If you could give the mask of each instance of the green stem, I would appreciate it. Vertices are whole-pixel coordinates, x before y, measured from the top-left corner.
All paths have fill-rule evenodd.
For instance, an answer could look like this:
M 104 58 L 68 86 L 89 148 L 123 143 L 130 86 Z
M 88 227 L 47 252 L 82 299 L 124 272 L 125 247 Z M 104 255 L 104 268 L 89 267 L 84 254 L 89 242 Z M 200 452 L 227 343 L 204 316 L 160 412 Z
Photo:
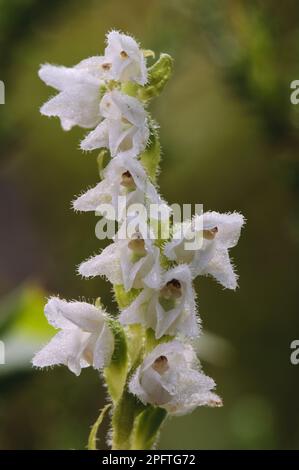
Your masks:
M 112 419 L 112 428 L 113 432 L 112 439 L 112 450 L 131 450 L 132 434 L 134 428 L 134 424 L 136 416 L 141 413 L 144 407 L 126 388 L 122 396 L 115 407 Z

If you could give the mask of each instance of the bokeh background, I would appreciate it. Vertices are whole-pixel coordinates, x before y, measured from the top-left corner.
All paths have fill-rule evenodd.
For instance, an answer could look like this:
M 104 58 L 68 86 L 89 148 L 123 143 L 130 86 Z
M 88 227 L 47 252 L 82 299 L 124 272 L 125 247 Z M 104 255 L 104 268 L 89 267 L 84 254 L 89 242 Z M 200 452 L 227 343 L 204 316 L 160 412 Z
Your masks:
M 43 118 L 38 109 L 53 92 L 37 78 L 39 64 L 47 62 L 71 66 L 86 57 L 102 53 L 105 32 L 112 28 L 130 32 L 147 48 L 170 53 L 175 59 L 174 75 L 161 97 L 152 103 L 151 111 L 160 124 L 164 155 L 159 182 L 162 194 L 171 203 L 203 203 L 205 208 L 221 211 L 239 210 L 246 216 L 247 223 L 239 244 L 232 253 L 240 275 L 240 287 L 237 292 L 223 291 L 212 279 L 204 278 L 197 283 L 201 316 L 207 333 L 200 343 L 200 354 L 206 372 L 215 378 L 225 406 L 221 409 L 199 409 L 191 415 L 171 420 L 165 425 L 159 447 L 163 449 L 299 448 L 298 398 L 299 388 L 299 367 L 290 364 L 290 342 L 299 337 L 298 293 L 299 199 L 299 108 L 290 103 L 290 82 L 299 78 L 299 3 L 295 0 L 276 1 L 124 0 L 0 0 L 0 78 L 6 84 L 6 104 L 0 106 L 1 159 L 0 164 L 0 340 L 5 341 L 7 365 L 0 365 L 0 449 L 85 449 L 89 429 L 105 400 L 105 392 L 96 371 L 84 370 L 78 379 L 64 367 L 42 372 L 31 370 L 31 356 L 53 333 L 42 316 L 46 295 L 59 293 L 62 297 L 93 299 L 100 295 L 109 309 L 117 308 L 111 303 L 110 286 L 100 279 L 81 280 L 74 267 L 102 246 L 93 233 L 97 219 L 91 214 L 76 215 L 70 208 L 70 201 L 85 188 L 97 182 L 96 154 L 83 155 L 77 148 L 83 133 L 79 128 L 67 133 L 62 131 L 58 120 Z M 100 446 L 106 448 L 102 430 Z

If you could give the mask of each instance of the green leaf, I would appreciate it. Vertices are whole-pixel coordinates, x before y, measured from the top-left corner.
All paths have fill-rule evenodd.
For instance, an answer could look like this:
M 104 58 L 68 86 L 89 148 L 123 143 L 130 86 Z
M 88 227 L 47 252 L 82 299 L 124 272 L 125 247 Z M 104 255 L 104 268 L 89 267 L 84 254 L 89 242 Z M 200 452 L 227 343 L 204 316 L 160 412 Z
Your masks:
M 109 403 L 102 409 L 99 416 L 94 424 L 91 429 L 88 440 L 88 450 L 97 450 L 97 435 L 100 425 L 101 425 L 106 413 L 108 410 L 112 405 Z
M 158 96 L 162 92 L 164 88 L 171 76 L 173 69 L 173 59 L 169 54 L 162 53 L 159 58 L 148 70 L 148 83 L 144 86 L 139 88 L 137 94 L 138 98 L 142 100 L 147 101 L 152 98 Z
M 119 322 L 110 318 L 108 322 L 114 337 L 115 344 L 114 349 L 113 355 L 109 366 L 104 369 L 104 375 L 108 388 L 110 394 L 113 401 L 117 401 L 123 392 L 124 386 L 126 381 L 128 365 L 128 361 L 127 346 L 126 337 L 123 329 Z
M 173 60 L 171 56 L 167 54 L 161 53 L 159 58 L 148 70 L 148 81 L 146 85 L 142 86 L 136 83 L 132 82 L 126 82 L 121 85 L 121 91 L 124 93 L 143 101 L 148 101 L 153 98 L 160 95 L 171 76 L 173 68 Z
M 138 415 L 135 421 L 134 428 L 131 441 L 131 450 L 147 450 L 152 449 L 157 439 L 160 428 L 167 416 L 166 410 L 148 405 L 144 411 Z

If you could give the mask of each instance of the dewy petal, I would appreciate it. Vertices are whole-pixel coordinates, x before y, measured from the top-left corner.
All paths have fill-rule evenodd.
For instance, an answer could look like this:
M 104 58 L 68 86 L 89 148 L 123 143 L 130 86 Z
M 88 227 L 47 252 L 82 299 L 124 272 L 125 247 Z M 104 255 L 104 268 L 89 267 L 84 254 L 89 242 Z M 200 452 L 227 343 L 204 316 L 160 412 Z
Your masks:
M 97 77 L 92 74 L 88 73 L 87 74 L 83 67 L 79 67 L 83 62 L 74 67 L 70 67 L 58 66 L 48 64 L 42 65 L 39 71 L 39 76 L 47 85 L 52 87 L 60 91 L 64 91 L 78 85 L 90 85 L 95 86 L 99 88 L 101 82 L 100 77 Z
M 68 130 L 77 125 L 83 128 L 90 128 L 96 126 L 101 119 L 99 111 L 99 91 L 97 86 L 76 85 L 71 88 L 63 91 L 54 97 L 52 98 L 41 107 L 41 113 L 49 117 L 55 116 L 60 118 L 64 129 Z
M 71 301 L 73 302 L 65 302 L 62 311 L 62 315 L 72 323 L 77 326 L 82 330 L 87 332 L 91 332 L 98 331 L 103 327 L 104 322 L 104 318 L 103 316 L 105 312 L 101 309 L 94 306 L 94 305 L 84 302 Z
M 92 131 L 81 141 L 80 148 L 83 150 L 90 151 L 95 149 L 104 147 L 108 148 L 109 144 L 108 124 L 106 120 L 104 120 Z
M 78 271 L 81 275 L 85 277 L 104 276 L 113 284 L 122 284 L 122 279 L 119 256 L 118 252 L 115 248 L 115 244 L 110 244 L 98 255 L 93 257 L 82 263 L 79 267 Z
M 64 316 L 63 312 L 68 301 L 58 298 L 60 297 L 51 297 L 48 301 L 45 307 L 44 312 L 45 310 L 45 315 L 50 325 L 57 329 L 61 328 L 62 329 L 72 328 L 75 326 Z
M 230 260 L 228 252 L 226 249 L 218 249 L 215 255 L 211 261 L 202 273 L 204 275 L 210 275 L 214 277 L 218 282 L 226 288 L 234 290 L 237 288 L 237 283 L 238 277 L 234 270 L 233 266 Z
M 83 60 L 75 66 L 75 69 L 84 70 L 82 71 L 88 72 L 89 75 L 96 78 L 101 80 L 106 78 L 107 74 L 103 65 L 106 61 L 104 56 L 94 56 Z
M 73 206 L 74 210 L 79 211 L 99 211 L 99 205 L 102 204 L 110 203 L 112 200 L 113 183 L 109 179 L 105 179 L 98 183 L 95 187 L 88 190 L 80 196 L 76 198 L 73 202 Z
M 50 324 L 56 328 L 67 329 L 72 329 L 77 326 L 81 328 L 82 330 L 91 332 L 100 327 L 103 323 L 103 311 L 91 304 L 84 302 L 80 302 L 74 301 L 70 302 L 56 297 L 52 297 L 45 307 L 45 314 Z
M 34 366 L 40 368 L 58 365 L 67 365 L 71 371 L 77 375 L 80 375 L 81 369 L 83 367 L 87 367 L 88 363 L 80 358 L 80 355 L 84 346 L 85 342 L 88 337 L 88 333 L 83 334 L 79 329 L 67 330 L 58 332 L 49 343 L 35 355 L 32 361 Z
M 39 72 L 40 78 L 47 84 L 61 92 L 41 107 L 41 113 L 47 116 L 58 116 L 61 120 L 62 127 L 67 131 L 76 125 L 85 128 L 91 128 L 96 126 L 101 120 L 99 105 L 101 97 L 100 90 L 101 85 L 104 83 L 105 73 L 101 65 L 103 58 L 99 57 L 92 57 L 81 62 L 73 67 L 54 66 L 49 64 L 42 65 Z

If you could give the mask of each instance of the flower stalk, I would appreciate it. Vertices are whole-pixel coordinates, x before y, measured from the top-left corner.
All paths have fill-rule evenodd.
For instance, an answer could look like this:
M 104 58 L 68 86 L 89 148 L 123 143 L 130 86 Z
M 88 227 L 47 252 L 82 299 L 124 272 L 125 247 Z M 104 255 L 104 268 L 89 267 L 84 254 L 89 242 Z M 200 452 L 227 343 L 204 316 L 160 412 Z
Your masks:
M 94 305 L 83 302 L 68 302 L 52 296 L 44 309 L 49 322 L 60 331 L 33 359 L 33 365 L 40 368 L 61 364 L 65 365 L 78 376 L 84 367 L 90 366 L 100 371 L 107 388 L 108 402 L 92 429 L 89 439 L 89 449 L 95 449 L 97 432 L 107 410 L 111 409 L 111 449 L 149 449 L 155 446 L 161 427 L 169 415 L 184 415 L 199 406 L 222 406 L 222 401 L 214 392 L 215 382 L 203 373 L 191 342 L 201 334 L 201 322 L 199 318 L 193 281 L 199 275 L 210 275 L 226 288 L 236 289 L 237 278 L 229 257 L 229 250 L 237 244 L 244 221 L 243 216 L 237 213 L 221 214 L 214 212 L 205 213 L 171 227 L 171 209 L 161 197 L 156 183 L 161 157 L 158 126 L 149 114 L 148 106 L 152 98 L 159 96 L 170 78 L 174 60 L 167 54 L 163 54 L 150 66 L 146 63 L 155 56 L 152 52 L 142 50 L 133 37 L 112 30 L 107 36 L 107 43 L 104 55 L 89 58 L 70 68 L 46 64 L 41 67 L 39 74 L 46 84 L 55 88 L 59 93 L 42 106 L 41 114 L 58 117 L 64 130 L 69 130 L 76 125 L 90 130 L 80 144 L 83 151 L 98 150 L 97 162 L 101 179 L 97 185 L 83 193 L 72 202 L 75 211 L 94 211 L 103 218 L 117 223 L 118 231 L 109 245 L 98 254 L 81 263 L 77 270 L 82 277 L 102 276 L 112 284 L 118 311 L 117 316 L 108 313 L 98 298 Z M 136 206 L 145 210 L 145 218 L 136 210 Z

